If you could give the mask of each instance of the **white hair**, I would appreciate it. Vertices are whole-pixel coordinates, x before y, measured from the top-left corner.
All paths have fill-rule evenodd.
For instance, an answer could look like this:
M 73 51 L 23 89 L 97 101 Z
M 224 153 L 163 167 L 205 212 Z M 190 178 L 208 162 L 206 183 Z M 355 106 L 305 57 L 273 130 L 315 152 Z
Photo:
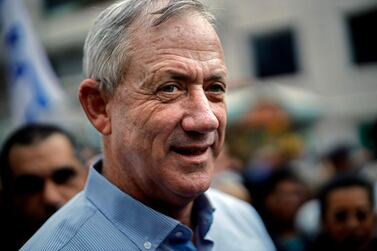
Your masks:
M 214 26 L 214 17 L 208 10 L 207 6 L 199 0 L 169 0 L 166 6 L 154 12 L 157 3 L 161 4 L 164 1 L 152 0 L 124 0 L 115 3 L 100 13 L 89 32 L 85 40 L 83 64 L 85 78 L 95 79 L 99 85 L 100 89 L 112 95 L 121 81 L 126 69 L 129 58 L 128 51 L 132 35 L 130 28 L 137 18 L 144 17 L 151 22 L 142 22 L 142 25 L 146 25 L 157 26 L 166 21 L 173 16 L 186 11 L 196 11 L 210 23 Z M 150 15 L 156 15 L 156 18 L 147 17 Z

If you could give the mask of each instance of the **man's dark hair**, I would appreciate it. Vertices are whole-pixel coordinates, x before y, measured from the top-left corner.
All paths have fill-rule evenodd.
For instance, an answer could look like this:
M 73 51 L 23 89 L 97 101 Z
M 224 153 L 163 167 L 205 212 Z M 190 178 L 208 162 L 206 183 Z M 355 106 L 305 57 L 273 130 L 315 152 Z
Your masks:
M 12 175 L 12 168 L 9 161 L 9 154 L 13 146 L 18 145 L 27 146 L 34 145 L 41 142 L 49 137 L 54 134 L 59 134 L 65 136 L 69 141 L 74 149 L 76 149 L 76 143 L 73 137 L 68 132 L 61 128 L 55 125 L 49 124 L 29 124 L 21 127 L 12 132 L 5 141 L 1 150 L 0 157 L 0 176 L 5 198 L 11 194 L 11 186 L 10 182 Z
M 318 197 L 320 204 L 320 213 L 323 220 L 326 214 L 328 205 L 327 200 L 330 193 L 336 190 L 341 189 L 353 187 L 358 187 L 364 189 L 367 193 L 368 199 L 370 203 L 370 207 L 373 208 L 374 204 L 374 194 L 372 185 L 365 179 L 359 176 L 355 176 L 355 174 L 346 174 L 337 176 L 325 185 L 324 186 L 319 193 Z

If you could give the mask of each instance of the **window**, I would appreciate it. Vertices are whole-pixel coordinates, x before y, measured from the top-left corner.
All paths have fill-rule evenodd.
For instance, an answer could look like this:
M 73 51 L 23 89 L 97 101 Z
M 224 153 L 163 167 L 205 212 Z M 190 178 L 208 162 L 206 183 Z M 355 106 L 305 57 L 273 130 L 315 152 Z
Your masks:
M 298 71 L 296 46 L 295 41 L 295 33 L 290 29 L 282 30 L 268 33 L 258 34 L 251 36 L 251 46 L 255 69 L 255 74 L 257 78 L 264 78 L 287 74 L 293 74 Z
M 352 62 L 360 65 L 370 63 L 377 63 L 377 37 L 375 33 L 375 30 L 377 22 L 377 8 L 373 8 L 368 10 L 361 13 L 354 14 L 347 17 L 347 23 L 349 31 L 351 50 Z

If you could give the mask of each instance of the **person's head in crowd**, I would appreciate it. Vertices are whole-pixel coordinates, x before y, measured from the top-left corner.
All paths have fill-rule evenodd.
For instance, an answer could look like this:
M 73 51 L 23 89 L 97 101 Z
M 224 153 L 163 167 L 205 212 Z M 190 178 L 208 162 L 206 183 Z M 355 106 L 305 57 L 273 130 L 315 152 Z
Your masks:
M 86 190 L 56 215 L 24 246 L 26 250 L 53 245 L 58 250 L 62 245 L 69 250 L 81 249 L 114 250 L 197 250 L 211 250 L 214 244 L 221 250 L 234 250 L 237 246 L 251 242 L 259 250 L 274 250 L 256 214 L 247 204 L 218 192 L 208 191 L 214 172 L 214 160 L 220 153 L 225 138 L 226 116 L 225 94 L 227 87 L 227 74 L 222 47 L 213 23 L 214 19 L 200 0 L 124 0 L 116 2 L 100 13 L 89 32 L 84 45 L 84 78 L 79 87 L 79 99 L 88 119 L 101 135 L 103 148 L 103 157 L 90 168 Z M 104 226 L 106 235 L 97 227 Z M 61 228 L 63 222 L 71 228 Z M 205 234 L 212 232 L 211 238 Z M 213 205 L 217 206 L 215 213 Z
M 20 244 L 25 241 L 56 211 L 84 187 L 86 176 L 86 171 L 76 154 L 76 143 L 70 134 L 64 130 L 56 126 L 47 124 L 29 124 L 21 127 L 14 131 L 5 141 L 2 148 L 0 157 L 1 161 L 1 178 L 6 206 L 13 215 L 12 220 L 15 225 L 17 221 L 17 232 Z
M 351 156 L 352 150 L 351 146 L 348 146 L 350 145 L 343 143 L 345 144 L 340 144 L 335 146 L 326 154 L 325 159 L 335 173 L 339 173 L 351 171 L 354 168 Z
M 308 189 L 300 178 L 295 174 L 290 166 L 284 166 L 277 169 L 262 181 L 255 185 L 253 194 L 256 196 L 252 198 L 256 206 L 265 222 L 267 227 L 273 235 L 278 235 L 285 232 L 294 232 L 295 224 L 295 218 L 299 208 L 308 198 Z
M 336 177 L 323 187 L 319 194 L 320 211 L 322 226 L 322 230 L 330 245 L 339 250 L 365 250 L 374 236 L 375 223 L 376 223 L 373 209 L 374 201 L 373 190 L 372 185 L 362 178 L 357 176 L 346 175 L 342 175 Z
M 296 215 L 299 209 L 305 202 L 308 198 L 308 189 L 305 184 L 289 165 L 284 165 L 277 168 L 262 179 L 247 183 L 251 195 L 252 203 L 260 214 L 278 250 L 305 250 L 306 244 L 306 238 L 297 230 L 295 223 Z

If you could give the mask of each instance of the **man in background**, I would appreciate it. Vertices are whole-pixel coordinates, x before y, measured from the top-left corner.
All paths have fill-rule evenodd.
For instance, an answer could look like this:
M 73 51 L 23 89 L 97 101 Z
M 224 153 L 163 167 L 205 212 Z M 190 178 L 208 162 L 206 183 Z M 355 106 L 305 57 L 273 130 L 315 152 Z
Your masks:
M 2 244 L 4 248 L 7 242 L 9 248 L 17 250 L 26 242 L 47 219 L 77 193 L 83 188 L 86 178 L 87 172 L 76 154 L 76 146 L 72 136 L 60 128 L 52 125 L 40 124 L 33 124 L 21 127 L 12 133 L 4 143 L 1 153 L 1 180 L 3 188 L 4 206 L 4 214 L 0 217 L 4 217 L 5 224 L 1 223 L 5 234 Z
M 314 251 L 340 250 L 343 251 L 368 251 L 377 250 L 377 240 L 375 234 L 376 220 L 373 207 L 374 201 L 373 188 L 367 181 L 360 177 L 353 175 L 338 176 L 325 185 L 319 195 L 320 208 L 322 231 L 309 250 Z

